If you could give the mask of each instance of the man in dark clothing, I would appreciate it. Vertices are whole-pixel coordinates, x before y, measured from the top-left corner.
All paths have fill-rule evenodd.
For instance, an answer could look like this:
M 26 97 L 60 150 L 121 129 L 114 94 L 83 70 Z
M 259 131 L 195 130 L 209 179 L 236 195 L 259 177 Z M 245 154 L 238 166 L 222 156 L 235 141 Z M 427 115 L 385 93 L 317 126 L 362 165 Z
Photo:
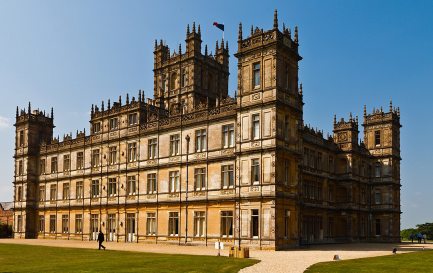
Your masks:
M 105 251 L 106 247 L 101 244 L 105 241 L 103 240 L 105 240 L 104 235 L 102 232 L 103 231 L 99 231 L 99 232 L 97 240 L 99 244 L 99 251 L 101 248 L 102 247 Z

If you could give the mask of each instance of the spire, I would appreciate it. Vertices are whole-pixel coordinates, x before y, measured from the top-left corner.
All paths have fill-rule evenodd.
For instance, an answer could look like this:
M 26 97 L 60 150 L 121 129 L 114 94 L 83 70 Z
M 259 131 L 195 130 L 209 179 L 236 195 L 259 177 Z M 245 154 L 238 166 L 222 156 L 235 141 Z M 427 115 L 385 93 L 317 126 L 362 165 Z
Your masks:
M 336 115 L 334 113 L 334 119 L 333 120 L 334 126 L 335 126 L 337 122 L 336 119 Z
M 93 116 L 94 112 L 94 106 L 92 103 L 91 110 L 91 116 Z
M 224 49 L 224 38 L 222 38 L 221 43 L 221 49 Z
M 32 113 L 31 112 L 31 104 L 29 100 L 28 107 L 28 114 Z
M 302 83 L 300 83 L 299 92 L 300 95 L 303 96 L 303 87 Z
M 119 106 L 122 106 L 122 99 L 120 95 L 119 98 Z
M 295 26 L 294 41 L 296 43 L 298 43 L 299 42 L 298 37 L 298 28 L 299 27 Z
M 186 30 L 187 34 L 186 32 L 187 36 L 190 34 L 190 27 L 188 23 L 187 25 L 187 32 Z
M 195 33 L 196 31 L 195 22 L 193 22 L 192 32 Z
M 126 97 L 126 104 L 129 104 L 129 95 L 127 92 Z
M 253 30 L 254 32 L 253 25 L 251 25 L 251 31 L 250 29 L 251 33 L 251 37 L 253 34 Z
M 102 101 L 101 110 L 104 111 L 104 101 Z
M 225 48 L 227 52 L 229 51 L 228 42 L 227 40 L 226 43 Z
M 19 115 L 19 109 L 17 105 L 16 110 L 16 117 L 20 116 Z
M 155 39 L 154 45 L 155 51 L 157 47 L 157 39 Z
M 278 29 L 278 18 L 277 9 L 275 9 L 274 12 L 274 21 L 273 25 L 274 29 Z
M 208 54 L 208 48 L 206 43 L 205 48 L 205 56 L 209 55 Z
M 180 57 L 182 55 L 182 51 L 181 44 L 179 44 L 178 50 L 179 52 Z
M 389 110 L 392 114 L 393 110 L 392 99 L 390 99 L 389 108 Z
M 239 23 L 238 38 L 238 40 L 242 40 L 242 23 Z
M 364 112 L 364 117 L 368 116 L 367 115 L 367 112 L 366 105 L 364 105 L 363 114 Z
M 109 100 L 108 98 L 107 109 L 110 110 L 111 106 L 110 98 Z
M 397 114 L 399 118 L 400 116 L 400 107 L 397 107 Z
M 352 112 L 350 112 L 349 117 L 349 121 L 352 122 L 353 120 L 352 116 Z
M 215 55 L 217 54 L 218 50 L 218 39 L 216 42 Z
M 283 33 L 287 32 L 286 31 L 285 23 L 283 21 Z
M 201 31 L 200 24 L 198 24 L 198 35 L 201 36 Z
M 142 99 L 143 103 L 145 99 L 144 93 L 144 90 L 142 90 Z
M 138 100 L 140 103 L 142 99 L 141 94 L 141 90 L 139 90 L 138 94 L 139 92 L 138 96 Z
M 54 117 L 53 111 L 53 107 L 51 107 L 51 119 L 55 118 Z
M 288 33 L 290 39 L 291 37 L 291 30 L 292 29 L 288 28 Z

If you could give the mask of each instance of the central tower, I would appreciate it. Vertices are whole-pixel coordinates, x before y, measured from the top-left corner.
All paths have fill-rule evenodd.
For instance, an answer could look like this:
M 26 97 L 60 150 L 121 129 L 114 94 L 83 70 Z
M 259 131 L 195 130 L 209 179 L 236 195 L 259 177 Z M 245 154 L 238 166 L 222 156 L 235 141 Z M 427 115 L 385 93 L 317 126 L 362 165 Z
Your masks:
M 228 93 L 229 57 L 228 43 L 224 44 L 222 39 L 220 47 L 217 40 L 214 54 L 208 53 L 208 49 L 206 44 L 204 55 L 201 52 L 201 43 L 202 45 L 200 24 L 197 29 L 194 22 L 191 30 L 187 25 L 186 38 L 186 49 L 183 53 L 180 43 L 177 51 L 170 53 L 170 48 L 161 41 L 159 45 L 155 39 L 154 64 L 154 96 L 156 105 L 170 111 L 171 114 L 181 113 L 187 113 L 200 105 L 207 105 L 211 107 L 219 104 L 220 100 L 227 97 Z

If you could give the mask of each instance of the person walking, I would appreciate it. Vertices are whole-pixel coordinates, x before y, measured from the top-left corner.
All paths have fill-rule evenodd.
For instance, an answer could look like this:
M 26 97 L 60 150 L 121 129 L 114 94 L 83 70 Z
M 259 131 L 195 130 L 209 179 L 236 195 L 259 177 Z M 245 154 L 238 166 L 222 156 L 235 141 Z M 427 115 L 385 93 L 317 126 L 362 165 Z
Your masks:
M 409 237 L 409 238 L 411 241 L 413 243 L 415 235 L 412 233 L 411 233 Z
M 421 243 L 422 242 L 422 238 L 423 238 L 422 234 L 419 232 L 417 235 L 418 243 Z
M 427 236 L 426 234 L 423 234 L 423 238 L 424 244 L 426 244 Z
M 101 244 L 105 241 L 104 235 L 100 229 L 97 240 L 99 244 L 99 251 L 101 248 L 102 247 L 105 251 L 106 247 Z

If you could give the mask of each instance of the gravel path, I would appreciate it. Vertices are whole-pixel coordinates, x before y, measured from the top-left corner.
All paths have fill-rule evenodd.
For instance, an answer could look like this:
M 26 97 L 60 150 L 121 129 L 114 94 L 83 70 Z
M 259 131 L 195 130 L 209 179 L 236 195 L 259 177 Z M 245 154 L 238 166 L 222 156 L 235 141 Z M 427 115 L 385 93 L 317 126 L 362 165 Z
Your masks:
M 313 264 L 325 261 L 332 261 L 334 255 L 338 254 L 342 260 L 376 256 L 391 255 L 393 247 L 397 247 L 399 253 L 418 251 L 424 249 L 433 249 L 433 244 L 412 244 L 408 243 L 398 244 L 370 244 L 360 243 L 358 244 L 350 244 L 328 245 L 313 246 L 303 249 L 297 249 L 285 251 L 270 251 L 250 250 L 250 254 L 251 258 L 259 259 L 261 262 L 251 267 L 246 268 L 240 271 L 240 273 L 270 272 L 275 273 L 300 273 Z M 104 244 L 107 248 L 112 250 L 133 251 L 178 254 L 205 255 L 212 255 L 216 256 L 218 252 L 211 246 L 184 246 L 163 244 L 125 243 L 117 243 L 105 242 Z M 97 243 L 93 241 L 58 240 L 42 239 L 0 239 L 0 243 L 5 243 L 37 245 L 82 248 L 92 248 L 97 249 Z M 228 256 L 228 250 L 221 250 L 221 255 Z

